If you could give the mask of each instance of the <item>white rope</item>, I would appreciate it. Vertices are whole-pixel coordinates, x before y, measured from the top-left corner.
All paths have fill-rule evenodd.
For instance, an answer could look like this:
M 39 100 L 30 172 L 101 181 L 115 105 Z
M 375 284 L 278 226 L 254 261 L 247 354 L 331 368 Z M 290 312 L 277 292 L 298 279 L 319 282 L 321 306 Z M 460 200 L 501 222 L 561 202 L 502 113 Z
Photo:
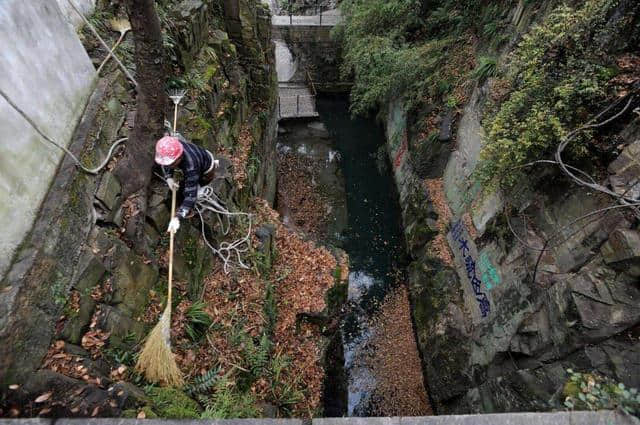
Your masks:
M 48 142 L 52 144 L 70 156 L 76 165 L 83 171 L 89 174 L 96 175 L 107 165 L 116 147 L 117 147 L 129 138 L 122 138 L 114 142 L 110 148 L 106 157 L 102 163 L 97 168 L 88 168 L 83 165 L 73 153 L 64 146 L 58 143 L 44 133 L 32 119 L 19 107 L 14 103 L 2 89 L 0 89 L 0 96 L 4 98 L 7 103 L 26 120 L 37 133 Z
M 231 212 L 226 208 L 211 186 L 201 186 L 198 192 L 198 198 L 196 202 L 195 209 L 199 216 L 201 224 L 201 233 L 204 241 L 211 251 L 220 258 L 223 263 L 223 269 L 226 275 L 229 273 L 231 265 L 235 264 L 244 269 L 251 269 L 242 259 L 242 254 L 248 252 L 251 246 L 252 217 L 251 214 L 242 212 Z M 205 227 L 205 223 L 203 215 L 206 211 L 212 211 L 216 216 L 221 228 L 222 235 L 225 236 L 229 234 L 231 227 L 231 218 L 245 216 L 248 220 L 248 228 L 245 236 L 232 242 L 221 242 L 217 249 L 206 236 Z M 165 178 L 157 173 L 154 173 L 157 177 L 166 182 Z M 225 220 L 227 224 L 225 228 Z
M 78 10 L 74 3 L 70 0 L 68 2 L 74 10 L 80 17 L 84 23 L 90 30 L 98 40 L 102 46 L 106 49 L 116 62 L 128 79 L 137 87 L 138 83 L 129 71 L 99 34 L 95 28 L 88 20 L 81 11 Z
M 207 245 L 223 262 L 223 271 L 228 274 L 231 265 L 235 264 L 244 269 L 251 268 L 243 262 L 241 254 L 249 251 L 251 244 L 252 219 L 251 214 L 240 212 L 229 212 L 215 193 L 211 186 L 204 186 L 199 189 L 198 198 L 195 208 L 199 215 L 201 223 L 201 232 L 204 240 Z M 203 214 L 206 211 L 210 211 L 216 214 L 222 230 L 223 235 L 228 235 L 230 228 L 230 218 L 244 216 L 248 218 L 248 229 L 245 236 L 232 242 L 221 242 L 218 248 L 215 248 L 206 236 Z M 226 230 L 223 224 L 223 217 L 227 220 L 227 226 Z

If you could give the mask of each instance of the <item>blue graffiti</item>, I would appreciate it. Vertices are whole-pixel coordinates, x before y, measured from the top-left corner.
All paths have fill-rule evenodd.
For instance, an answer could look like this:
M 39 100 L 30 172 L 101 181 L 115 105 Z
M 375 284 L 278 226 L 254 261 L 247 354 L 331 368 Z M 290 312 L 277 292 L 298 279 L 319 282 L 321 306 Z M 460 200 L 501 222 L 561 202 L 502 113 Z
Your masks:
M 464 224 L 459 219 L 453 226 L 451 233 L 453 241 L 459 244 L 458 248 L 461 253 L 466 271 L 480 309 L 481 314 L 483 318 L 487 317 L 490 312 L 490 304 L 486 294 L 481 291 L 482 280 L 477 277 L 475 260 L 472 258 L 469 246 L 469 241 L 463 237 Z

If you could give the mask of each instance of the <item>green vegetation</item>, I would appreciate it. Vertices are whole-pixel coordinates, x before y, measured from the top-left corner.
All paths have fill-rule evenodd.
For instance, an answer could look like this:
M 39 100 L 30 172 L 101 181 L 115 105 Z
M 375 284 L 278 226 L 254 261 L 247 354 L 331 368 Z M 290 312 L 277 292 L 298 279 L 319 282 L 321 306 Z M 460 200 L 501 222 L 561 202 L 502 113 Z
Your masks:
M 548 153 L 573 129 L 579 127 L 590 119 L 607 98 L 606 85 L 616 72 L 605 63 L 601 49 L 594 46 L 594 39 L 603 28 L 608 13 L 615 4 L 615 0 L 588 0 L 578 9 L 565 6 L 558 7 L 539 25 L 535 27 L 524 38 L 513 55 L 507 70 L 507 78 L 513 90 L 494 116 L 486 121 L 487 143 L 482 153 L 483 161 L 479 170 L 479 177 L 485 182 L 500 176 L 507 185 L 514 183 L 520 175 L 515 168 Z M 572 143 L 570 150 L 573 155 L 580 156 L 586 154 L 585 143 L 591 133 L 585 132 Z
M 439 0 L 427 2 L 416 0 L 345 0 L 340 4 L 344 17 L 342 24 L 336 27 L 334 35 L 344 46 L 344 61 L 341 71 L 344 77 L 354 75 L 354 84 L 351 95 L 352 111 L 357 114 L 366 113 L 394 96 L 404 96 L 409 106 L 415 106 L 427 99 L 432 103 L 444 102 L 456 88 L 464 85 L 469 76 L 466 68 L 474 63 L 474 52 L 469 39 L 472 35 L 493 39 L 503 36 L 506 27 L 503 1 L 482 7 L 483 12 L 478 19 L 478 11 L 483 2 L 479 0 Z M 491 74 L 495 69 L 488 62 L 483 65 L 482 75 Z M 490 43 L 495 49 L 501 43 Z
M 207 306 L 203 301 L 196 301 L 187 309 L 186 315 L 188 320 L 185 327 L 185 331 L 192 341 L 197 342 L 201 340 L 213 323 L 211 316 L 203 309 Z
M 200 417 L 200 407 L 196 401 L 190 398 L 183 392 L 174 388 L 163 388 L 152 386 L 148 386 L 145 390 L 146 395 L 151 399 L 152 409 L 159 417 L 177 419 L 194 419 Z
M 596 374 L 582 373 L 568 369 L 569 379 L 565 385 L 563 393 L 566 398 L 564 403 L 566 407 L 572 410 L 613 410 L 619 408 L 629 414 L 640 414 L 640 395 L 636 388 L 627 389 L 623 383 L 616 383 L 610 379 Z
M 477 68 L 473 71 L 472 75 L 475 79 L 482 82 L 488 78 L 496 76 L 497 70 L 497 61 L 495 57 L 483 56 L 479 58 Z
M 219 379 L 220 368 L 219 367 L 211 369 L 202 375 L 196 377 L 192 382 L 185 386 L 185 391 L 193 396 L 199 394 L 205 394 L 211 390 Z
M 226 378 L 222 378 L 216 384 L 214 393 L 205 403 L 205 411 L 201 414 L 201 419 L 222 419 L 251 418 L 260 417 L 260 413 L 256 405 L 256 401 L 250 392 L 244 392 L 238 391 L 237 387 L 230 381 Z

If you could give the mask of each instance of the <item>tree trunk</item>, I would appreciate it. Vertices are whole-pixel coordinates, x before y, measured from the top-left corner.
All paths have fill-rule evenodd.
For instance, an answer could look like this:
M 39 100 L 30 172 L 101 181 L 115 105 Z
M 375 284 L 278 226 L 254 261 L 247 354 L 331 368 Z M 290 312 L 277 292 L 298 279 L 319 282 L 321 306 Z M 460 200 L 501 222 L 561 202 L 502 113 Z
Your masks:
M 136 251 L 147 254 L 148 249 L 144 236 L 144 230 L 147 202 L 147 191 L 151 178 L 154 159 L 154 147 L 156 140 L 163 136 L 164 128 L 164 109 L 167 98 L 164 92 L 165 74 L 164 55 L 160 23 L 154 5 L 154 0 L 125 0 L 127 12 L 132 27 L 135 49 L 136 78 L 138 83 L 137 92 L 135 121 L 124 156 L 118 163 L 115 173 L 121 182 L 124 196 L 128 198 L 137 213 L 128 219 L 125 236 L 134 244 Z
M 155 141 L 163 136 L 164 126 L 164 111 L 166 96 L 164 92 L 165 76 L 164 56 L 160 23 L 155 9 L 153 0 L 126 0 L 127 11 L 134 37 L 135 49 L 136 79 L 138 79 L 136 113 L 133 131 L 128 142 L 125 154 L 118 164 L 116 173 L 123 187 L 123 194 L 127 196 L 146 188 L 150 182 L 153 163 L 153 154 Z

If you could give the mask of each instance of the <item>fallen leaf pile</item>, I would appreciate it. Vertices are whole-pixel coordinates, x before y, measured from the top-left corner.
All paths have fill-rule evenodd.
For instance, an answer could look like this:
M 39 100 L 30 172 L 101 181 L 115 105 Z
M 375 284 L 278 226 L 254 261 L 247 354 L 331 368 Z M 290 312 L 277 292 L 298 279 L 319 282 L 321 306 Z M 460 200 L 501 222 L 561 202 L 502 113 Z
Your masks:
M 105 345 L 110 335 L 110 332 L 106 332 L 98 328 L 97 327 L 97 323 L 100 313 L 100 309 L 97 308 L 93 316 L 89 329 L 90 330 L 83 335 L 81 342 L 82 347 L 91 353 L 93 360 L 102 356 L 102 349 Z
M 299 380 L 299 385 L 306 389 L 306 398 L 297 405 L 296 409 L 300 415 L 316 410 L 320 405 L 324 371 L 321 361 L 321 351 L 319 345 L 319 331 L 310 327 L 301 326 L 300 332 L 296 332 L 296 316 L 301 313 L 319 313 L 326 309 L 325 296 L 334 283 L 333 273 L 337 265 L 336 259 L 323 247 L 319 247 L 309 241 L 304 241 L 280 222 L 276 231 L 276 244 L 279 256 L 275 265 L 275 275 L 283 278 L 276 286 L 278 306 L 278 319 L 275 331 L 276 352 L 289 356 L 293 360 L 289 373 L 291 377 Z M 265 204 L 262 208 L 269 208 Z
M 230 152 L 223 148 L 219 149 L 218 154 L 227 157 L 230 161 L 232 165 L 233 175 L 234 182 L 238 189 L 242 189 L 247 179 L 248 174 L 247 174 L 249 155 L 253 146 L 254 140 L 248 125 L 244 125 L 239 134 L 237 142 L 235 143 L 233 152 Z
M 59 340 L 52 343 L 43 361 L 42 367 L 72 378 L 81 379 L 86 382 L 100 386 L 102 382 L 100 378 L 91 376 L 88 369 L 84 364 L 84 359 L 79 356 L 75 356 L 64 351 L 65 341 Z
M 322 237 L 326 232 L 329 214 L 327 214 L 327 199 L 323 197 L 314 183 L 314 175 L 317 171 L 318 164 L 311 158 L 293 153 L 278 153 L 278 206 L 291 219 L 294 226 L 307 234 L 317 237 Z
M 453 266 L 453 259 L 446 237 L 447 231 L 447 227 L 452 219 L 452 215 L 446 200 L 443 188 L 443 182 L 441 178 L 439 179 L 429 179 L 424 182 L 427 189 L 429 198 L 431 201 L 438 216 L 436 224 L 439 232 L 430 244 L 430 248 L 435 255 L 443 261 L 446 265 Z
M 618 97 L 624 97 L 629 93 L 640 79 L 640 57 L 632 54 L 626 54 L 617 59 L 617 65 L 621 72 L 612 79 L 611 82 L 616 88 Z
M 376 387 L 372 397 L 372 413 L 377 416 L 424 416 L 433 414 L 424 384 L 419 353 L 417 348 L 410 315 L 410 308 L 407 290 L 405 285 L 400 285 L 396 290 L 387 296 L 378 315 L 370 323 L 374 335 L 370 343 L 373 349 L 368 366 L 375 376 L 376 382 Z
M 274 343 L 270 356 L 287 356 L 292 362 L 279 378 L 280 384 L 294 387 L 305 395 L 292 409 L 294 416 L 305 416 L 320 407 L 324 371 L 322 365 L 319 330 L 305 324 L 296 326 L 297 315 L 301 313 L 318 313 L 324 311 L 326 291 L 334 284 L 333 272 L 336 267 L 336 260 L 328 251 L 302 239 L 282 224 L 277 213 L 262 200 L 256 200 L 256 226 L 267 223 L 276 224 L 275 244 L 278 254 L 269 278 L 274 285 L 277 308 L 277 319 L 272 339 Z M 233 385 L 238 374 L 247 372 L 251 366 L 247 363 L 247 341 L 239 338 L 252 337 L 254 342 L 259 341 L 266 328 L 267 321 L 264 310 L 266 291 L 266 277 L 261 276 L 254 270 L 235 269 L 228 275 L 219 267 L 204 279 L 203 301 L 205 305 L 204 309 L 212 318 L 213 324 L 198 344 L 193 344 L 184 331 L 187 323 L 186 312 L 192 302 L 182 301 L 176 308 L 172 319 L 172 338 L 177 363 L 188 379 L 200 375 L 214 368 L 220 367 L 219 375 L 229 376 Z M 254 382 L 249 389 L 258 401 L 270 401 L 273 389 L 267 376 L 262 376 Z

